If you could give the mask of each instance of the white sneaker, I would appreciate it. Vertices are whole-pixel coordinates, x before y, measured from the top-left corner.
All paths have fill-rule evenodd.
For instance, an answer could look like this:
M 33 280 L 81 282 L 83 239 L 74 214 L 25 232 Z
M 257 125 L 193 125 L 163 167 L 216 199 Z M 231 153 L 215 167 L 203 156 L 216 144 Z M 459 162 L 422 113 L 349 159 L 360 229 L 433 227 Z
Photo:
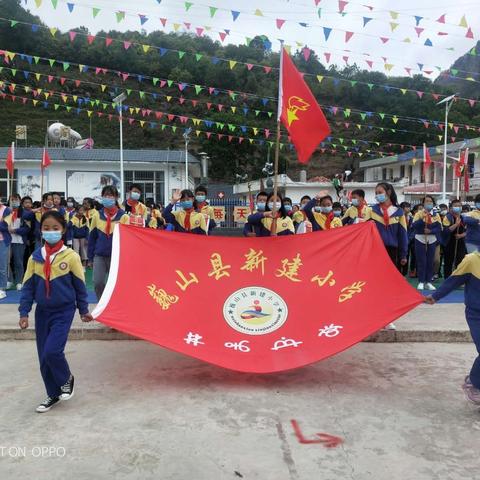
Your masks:
M 17 283 L 16 289 L 17 291 L 21 291 L 22 289 L 22 285 L 20 282 L 18 285 Z
M 389 324 L 385 327 L 383 328 L 386 330 L 396 330 L 396 327 L 394 323 L 393 322 Z
M 5 291 L 4 290 L 0 290 L 0 300 L 6 298 L 7 295 Z
M 8 281 L 7 280 L 6 288 L 7 290 L 11 288 L 13 285 L 13 283 Z
M 434 291 L 436 290 L 436 288 L 433 284 L 429 283 L 427 283 L 425 287 L 426 287 L 427 290 Z
M 424 290 L 424 283 L 419 283 L 417 287 L 418 290 Z

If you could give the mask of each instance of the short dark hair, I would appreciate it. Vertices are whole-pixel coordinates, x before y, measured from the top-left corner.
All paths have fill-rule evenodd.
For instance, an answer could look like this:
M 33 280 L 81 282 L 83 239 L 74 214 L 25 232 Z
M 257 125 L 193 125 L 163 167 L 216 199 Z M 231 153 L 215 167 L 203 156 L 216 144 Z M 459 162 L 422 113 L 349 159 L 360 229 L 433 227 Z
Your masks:
M 329 195 L 325 195 L 323 196 L 319 199 L 319 203 L 321 203 L 323 200 L 328 199 L 332 202 L 333 205 L 333 198 Z
M 104 186 L 102 189 L 101 195 L 103 196 L 109 194 L 107 195 L 112 195 L 117 198 L 118 198 L 119 194 L 117 189 L 115 186 L 111 185 L 106 185 L 108 186 Z
M 459 204 L 461 205 L 462 203 L 460 199 L 453 199 L 450 203 L 450 207 L 451 207 L 455 204 Z
M 207 189 L 205 186 L 201 185 L 200 185 L 197 187 L 196 188 L 194 193 L 197 194 L 199 192 L 204 192 L 206 196 L 208 194 Z
M 194 198 L 194 195 L 192 191 L 188 189 L 185 189 L 181 191 L 181 198 Z
M 304 195 L 300 200 L 300 204 L 303 200 L 307 200 L 310 201 L 311 199 L 312 198 L 308 195 Z
M 140 184 L 136 183 L 132 183 L 129 188 L 130 193 L 134 188 L 139 190 L 142 194 L 143 192 L 143 190 Z
M 43 224 L 46 219 L 51 218 L 52 218 L 62 225 L 62 229 L 65 230 L 67 225 L 66 223 L 65 216 L 59 212 L 55 210 L 51 210 L 43 214 L 41 218 L 40 224 L 40 228 L 41 230 Z
M 439 205 L 440 210 L 441 209 L 444 208 L 448 208 L 448 205 L 447 205 L 443 203 Z
M 365 191 L 362 189 L 356 189 L 352 191 L 351 195 L 355 195 L 359 196 L 363 198 L 365 198 Z
M 408 207 L 410 208 L 411 206 L 410 202 L 405 201 L 400 203 L 400 208 L 403 208 L 401 209 Z
M 332 208 L 334 209 L 338 209 L 338 208 L 342 209 L 342 206 L 340 202 L 333 202 Z
M 423 204 L 425 203 L 426 199 L 428 199 L 432 200 L 434 206 L 435 204 L 436 206 L 436 202 L 432 195 L 427 195 L 425 196 L 424 196 L 421 202 Z
M 259 196 L 264 196 L 268 198 L 269 194 L 268 196 L 267 192 L 263 191 L 261 191 L 256 195 L 256 199 L 258 199 Z
M 289 202 L 291 204 L 293 203 L 291 199 L 292 198 L 286 197 L 283 199 L 284 204 L 285 202 Z
M 47 192 L 42 195 L 42 202 L 43 202 L 47 201 L 49 197 L 52 197 L 53 200 L 53 193 L 49 192 Z

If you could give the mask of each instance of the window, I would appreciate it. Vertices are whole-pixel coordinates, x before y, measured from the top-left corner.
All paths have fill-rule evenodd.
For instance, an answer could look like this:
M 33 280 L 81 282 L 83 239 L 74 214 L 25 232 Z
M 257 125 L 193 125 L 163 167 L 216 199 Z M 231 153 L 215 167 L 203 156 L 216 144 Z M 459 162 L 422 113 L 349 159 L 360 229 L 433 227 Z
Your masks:
M 0 169 L 0 197 L 3 201 L 7 202 L 8 190 L 8 174 L 6 169 Z M 14 170 L 13 189 L 14 190 L 10 190 L 10 194 L 11 193 L 17 192 L 17 179 L 18 171 Z M 10 181 L 11 183 L 11 178 Z
M 475 164 L 475 153 L 469 153 L 468 158 L 467 166 L 468 170 L 467 169 L 470 178 L 473 178 L 475 173 L 474 162 Z
M 401 165 L 400 168 L 400 177 L 401 179 L 405 178 L 406 168 L 405 170 L 405 165 Z
M 382 168 L 382 180 L 387 180 L 387 168 Z
M 409 165 L 408 168 L 409 185 L 411 186 L 413 183 L 413 165 Z
M 165 171 L 125 171 L 125 191 L 128 191 L 128 189 L 132 183 L 137 183 L 141 185 L 143 190 L 143 196 L 144 200 L 153 198 L 155 203 L 164 204 L 165 202 Z

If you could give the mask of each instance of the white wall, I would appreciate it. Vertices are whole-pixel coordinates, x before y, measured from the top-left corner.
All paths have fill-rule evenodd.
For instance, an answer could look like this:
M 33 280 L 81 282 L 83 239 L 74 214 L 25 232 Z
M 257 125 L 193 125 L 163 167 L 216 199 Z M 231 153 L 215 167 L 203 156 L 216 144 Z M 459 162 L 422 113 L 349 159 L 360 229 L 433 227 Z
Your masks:
M 66 173 L 68 171 L 103 172 L 119 172 L 119 162 L 108 162 L 54 161 L 46 170 L 44 181 L 44 191 L 55 191 L 64 192 L 68 197 Z M 124 170 L 147 171 L 163 171 L 165 175 L 165 200 L 168 201 L 174 189 L 184 189 L 185 167 L 181 164 L 150 163 L 134 162 L 124 162 Z M 22 172 L 27 171 L 35 172 L 40 176 L 39 162 L 17 160 L 15 166 L 18 171 L 18 178 L 22 177 Z M 34 200 L 40 200 L 39 190 L 35 190 Z M 190 188 L 194 188 L 194 182 L 192 176 L 189 179 Z

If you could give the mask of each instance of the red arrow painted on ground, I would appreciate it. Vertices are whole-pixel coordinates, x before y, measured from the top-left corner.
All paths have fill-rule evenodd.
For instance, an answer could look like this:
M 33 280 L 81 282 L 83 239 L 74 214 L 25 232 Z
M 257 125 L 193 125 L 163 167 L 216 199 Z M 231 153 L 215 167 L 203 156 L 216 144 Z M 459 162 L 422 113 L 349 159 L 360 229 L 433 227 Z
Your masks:
M 315 433 L 316 438 L 312 439 L 308 439 L 304 437 L 296 420 L 290 420 L 295 434 L 300 444 L 323 444 L 327 448 L 334 448 L 343 443 L 343 440 L 339 437 L 324 433 Z

